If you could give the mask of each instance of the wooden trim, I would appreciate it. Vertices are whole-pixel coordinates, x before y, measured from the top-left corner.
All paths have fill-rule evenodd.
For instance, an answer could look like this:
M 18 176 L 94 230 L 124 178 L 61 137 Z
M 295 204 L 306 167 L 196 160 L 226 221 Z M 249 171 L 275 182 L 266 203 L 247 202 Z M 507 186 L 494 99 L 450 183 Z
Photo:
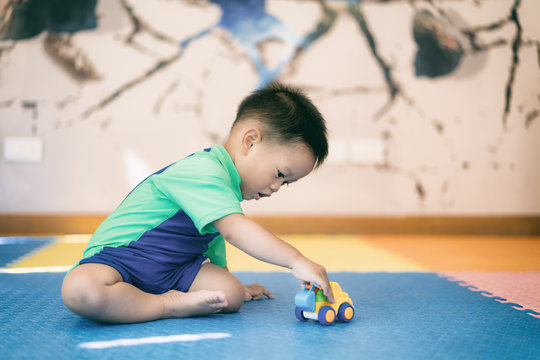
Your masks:
M 540 236 L 540 217 L 395 217 L 389 216 L 387 217 L 270 217 L 256 219 L 272 231 L 283 233 L 306 233 L 310 234 L 319 233 L 382 234 L 423 234 L 446 235 L 489 235 L 512 236 Z
M 488 235 L 511 236 L 540 236 L 540 216 L 531 216 L 455 217 L 446 216 L 434 217 L 371 217 L 351 216 L 345 217 L 327 216 L 277 217 L 250 217 L 275 233 L 330 234 L 346 233 L 351 234 L 424 234 L 447 235 Z M 94 232 L 101 222 L 105 219 L 106 215 L 43 215 L 21 214 L 0 214 L 0 236 L 29 235 L 89 234 Z
M 75 234 L 86 234 L 93 233 L 106 217 L 106 215 L 49 215 L 19 214 L 0 214 L 0 236 L 15 235 L 52 235 Z

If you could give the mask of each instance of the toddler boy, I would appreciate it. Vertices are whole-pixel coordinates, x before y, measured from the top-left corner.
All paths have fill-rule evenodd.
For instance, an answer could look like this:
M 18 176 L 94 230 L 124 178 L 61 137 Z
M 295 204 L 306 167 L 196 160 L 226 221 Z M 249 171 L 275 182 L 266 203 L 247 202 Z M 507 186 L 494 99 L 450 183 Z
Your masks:
M 80 262 L 67 274 L 62 287 L 62 297 L 67 307 L 77 314 L 96 321 L 114 323 L 126 323 L 148 321 L 164 318 L 197 316 L 219 312 L 236 312 L 246 300 L 274 297 L 268 290 L 257 284 L 244 286 L 226 267 L 223 239 L 260 260 L 288 268 L 302 282 L 314 282 L 320 285 L 327 296 L 333 301 L 326 270 L 302 255 L 299 251 L 244 215 L 240 205 L 241 201 L 269 197 L 283 185 L 292 183 L 304 177 L 323 162 L 328 152 L 325 122 L 318 110 L 306 96 L 297 89 L 276 83 L 253 93 L 242 101 L 225 145 L 208 148 L 193 154 L 151 175 L 134 189 L 94 233 Z

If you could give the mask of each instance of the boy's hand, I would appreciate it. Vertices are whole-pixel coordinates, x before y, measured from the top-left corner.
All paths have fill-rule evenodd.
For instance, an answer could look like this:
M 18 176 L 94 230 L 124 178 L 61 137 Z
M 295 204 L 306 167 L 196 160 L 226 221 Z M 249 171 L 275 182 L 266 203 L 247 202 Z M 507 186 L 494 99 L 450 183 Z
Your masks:
M 298 278 L 301 282 L 305 283 L 309 282 L 313 282 L 321 287 L 330 304 L 335 302 L 329 282 L 327 274 L 325 268 L 320 265 L 315 263 L 304 257 L 302 257 L 297 260 L 292 268 L 293 275 Z
M 274 299 L 274 296 L 265 288 L 257 283 L 249 285 L 244 285 L 245 292 L 245 296 L 244 301 L 258 300 L 262 299 L 263 295 L 270 299 Z

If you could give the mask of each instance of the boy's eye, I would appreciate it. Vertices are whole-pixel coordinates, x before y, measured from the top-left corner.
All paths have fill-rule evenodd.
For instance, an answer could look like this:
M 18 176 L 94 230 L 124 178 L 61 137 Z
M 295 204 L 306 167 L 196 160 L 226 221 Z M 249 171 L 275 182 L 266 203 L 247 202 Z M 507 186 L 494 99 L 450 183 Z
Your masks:
M 277 177 L 279 178 L 283 178 L 286 176 L 282 173 L 280 173 L 282 172 L 278 170 Z M 289 185 L 290 183 L 289 181 L 285 181 L 284 180 L 283 185 Z

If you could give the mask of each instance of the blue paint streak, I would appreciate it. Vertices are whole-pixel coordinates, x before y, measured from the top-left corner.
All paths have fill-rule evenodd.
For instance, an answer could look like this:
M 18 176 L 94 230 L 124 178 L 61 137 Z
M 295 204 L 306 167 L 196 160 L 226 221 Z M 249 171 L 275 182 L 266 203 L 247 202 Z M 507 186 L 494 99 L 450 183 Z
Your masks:
M 301 43 L 301 38 L 289 29 L 276 17 L 266 12 L 266 0 L 249 0 L 245 1 L 239 0 L 212 0 L 211 2 L 220 7 L 222 15 L 218 23 L 193 36 L 186 38 L 180 42 L 179 55 L 183 54 L 187 46 L 193 41 L 202 38 L 216 28 L 222 28 L 228 31 L 232 38 L 238 42 L 245 50 L 249 58 L 254 65 L 259 77 L 257 88 L 262 88 L 277 78 L 290 63 Z M 270 70 L 264 63 L 257 44 L 269 40 L 278 40 L 284 43 L 285 49 L 278 65 Z

